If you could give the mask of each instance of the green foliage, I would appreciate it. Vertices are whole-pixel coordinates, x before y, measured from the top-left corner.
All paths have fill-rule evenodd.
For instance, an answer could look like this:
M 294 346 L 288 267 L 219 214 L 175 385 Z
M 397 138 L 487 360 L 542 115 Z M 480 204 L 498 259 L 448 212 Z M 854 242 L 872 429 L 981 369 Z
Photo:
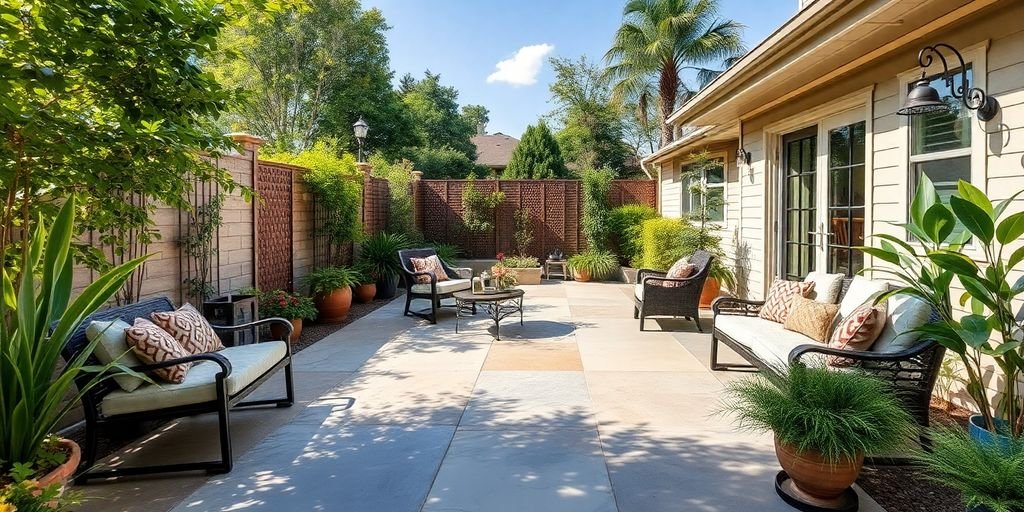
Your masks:
M 360 284 L 361 277 L 358 271 L 354 268 L 342 266 L 331 266 L 318 268 L 310 272 L 304 279 L 304 284 L 309 290 L 310 294 L 323 293 L 329 293 L 333 291 Z
M 259 294 L 259 309 L 261 318 L 269 318 L 278 317 L 288 319 L 299 319 L 314 320 L 318 313 L 312 298 L 296 294 L 292 294 L 282 290 L 275 290 Z
M 536 125 L 528 126 L 519 143 L 513 152 L 509 162 L 503 173 L 502 178 L 507 179 L 542 179 L 565 178 L 568 174 L 558 143 L 545 123 L 541 121 Z
M 97 343 L 89 342 L 80 355 L 60 368 L 61 351 L 86 317 L 108 303 L 132 273 L 147 257 L 138 258 L 102 274 L 72 300 L 73 263 L 71 244 L 75 232 L 74 217 L 77 206 L 76 197 L 71 195 L 58 213 L 48 231 L 44 222 L 39 224 L 27 241 L 29 250 L 22 257 L 21 268 L 26 269 L 18 283 L 13 280 L 10 266 L 5 265 L 2 274 L 3 298 L 0 302 L 0 431 L 0 474 L 6 474 L 17 464 L 33 464 L 37 462 L 47 437 L 65 414 L 77 406 L 80 395 L 109 376 L 109 371 L 116 369 L 135 375 L 132 371 L 116 363 L 102 367 L 87 366 L 86 361 Z M 75 379 L 84 373 L 97 373 L 75 394 Z
M 183 280 L 187 295 L 200 303 L 210 297 L 216 290 L 212 283 L 213 258 L 217 255 L 218 250 L 213 243 L 222 222 L 221 211 L 224 198 L 222 194 L 214 194 L 205 204 L 193 207 L 189 213 L 189 218 L 186 234 L 180 237 L 178 242 L 183 254 L 192 260 L 195 266 L 194 275 Z
M 583 231 L 587 241 L 588 247 L 596 250 L 607 251 L 609 247 L 610 226 L 610 214 L 608 200 L 611 182 L 614 177 L 612 171 L 604 169 L 599 170 L 589 169 L 582 172 L 582 182 L 583 208 L 581 219 Z
M 465 155 L 462 151 L 448 147 L 419 147 L 408 149 L 405 153 L 407 158 L 412 161 L 415 169 L 423 173 L 423 179 L 463 179 L 477 171 L 489 173 L 489 169 L 475 164 L 473 160 Z
M 391 162 L 382 153 L 375 153 L 369 157 L 373 175 L 387 180 L 389 185 L 390 200 L 387 230 L 393 233 L 400 233 L 412 238 L 418 238 L 419 234 L 414 223 L 413 201 L 411 190 L 413 163 L 407 160 Z
M 655 218 L 644 221 L 641 226 L 641 239 L 642 259 L 640 267 L 657 270 L 667 270 L 676 260 L 693 253 L 685 244 L 684 234 L 689 226 L 684 220 L 667 218 Z
M 609 213 L 608 222 L 612 245 L 620 258 L 620 262 L 624 265 L 641 266 L 643 253 L 641 230 L 644 221 L 658 217 L 657 211 L 650 206 L 639 204 L 628 204 L 612 209 Z
M 725 253 L 721 248 L 720 225 L 712 221 L 711 214 L 724 208 L 724 197 L 710 194 L 704 177 L 710 170 L 722 169 L 722 163 L 712 158 L 706 149 L 690 155 L 693 161 L 689 171 L 682 175 L 683 183 L 690 182 L 689 192 L 697 204 L 693 207 L 689 217 L 694 223 L 684 234 L 687 256 L 698 250 L 704 250 L 715 256 L 709 275 L 715 278 L 729 289 L 735 289 L 736 283 L 735 275 L 724 262 Z
M 896 236 L 878 234 L 879 246 L 858 248 L 885 265 L 868 269 L 902 282 L 903 287 L 882 296 L 879 301 L 897 293 L 909 294 L 928 302 L 938 313 L 942 321 L 927 324 L 917 330 L 922 334 L 937 341 L 958 356 L 967 373 L 966 388 L 984 418 L 988 429 L 995 432 L 997 418 L 1008 420 L 1012 436 L 1024 437 L 1024 400 L 1016 384 L 1024 371 L 1024 346 L 1016 315 L 1016 300 L 1024 291 L 1024 279 L 1014 279 L 1024 258 L 1024 249 L 1017 249 L 1007 256 L 1010 247 L 1017 247 L 1024 232 L 1024 213 L 1005 215 L 1005 211 L 1022 191 L 994 205 L 982 191 L 965 181 L 959 181 L 957 193 L 944 204 L 928 177 L 923 175 L 910 207 L 910 222 L 902 226 L 921 243 L 916 247 Z M 952 309 L 951 286 L 954 276 L 965 291 L 960 297 L 959 304 L 972 313 L 955 319 Z M 984 270 L 961 250 L 970 241 L 989 264 Z M 999 401 L 993 405 L 989 400 L 988 383 L 999 386 Z M 986 358 L 994 359 L 998 373 L 991 376 Z M 955 234 L 956 225 L 965 227 L 961 233 Z
M 461 250 L 457 245 L 446 243 L 432 243 L 431 245 L 434 249 L 436 254 L 442 261 L 450 266 L 455 266 L 454 263 L 461 252 Z
M 0 489 L 0 511 L 9 512 L 66 512 L 77 508 L 81 501 L 81 494 L 72 490 L 64 490 L 61 483 L 54 483 L 44 488 L 39 488 L 35 480 L 14 476 L 14 483 Z
M 427 71 L 423 79 L 417 80 L 406 74 L 402 81 L 402 100 L 410 112 L 418 139 L 425 148 L 450 148 L 464 155 L 471 162 L 475 160 L 476 150 L 470 139 L 477 129 L 459 113 L 458 92 L 454 87 L 440 85 L 440 75 Z
M 1024 439 L 1012 439 L 1007 450 L 992 444 L 979 443 L 961 429 L 947 427 L 932 430 L 930 449 L 918 455 L 928 475 L 936 481 L 961 493 L 966 507 L 986 507 L 992 512 L 1016 512 L 1024 509 Z
M 463 224 L 472 233 L 483 233 L 491 231 L 494 226 L 494 215 L 497 208 L 505 198 L 505 194 L 499 190 L 486 195 L 475 186 L 475 176 L 471 175 L 467 178 L 462 190 Z
M 390 278 L 399 275 L 402 269 L 398 255 L 398 251 L 410 248 L 412 244 L 406 235 L 399 233 L 383 233 L 368 237 L 361 242 L 359 257 L 359 263 L 373 279 Z
M 858 373 L 794 365 L 761 374 L 755 378 L 738 380 L 728 385 L 722 413 L 734 413 L 741 428 L 758 431 L 772 431 L 780 442 L 793 447 L 799 452 L 817 453 L 832 463 L 850 459 L 862 454 L 883 453 L 900 448 L 914 433 L 914 421 L 901 404 L 896 393 L 880 380 Z
M 581 253 L 569 257 L 568 261 L 568 265 L 576 271 L 584 271 L 590 273 L 594 280 L 602 280 L 611 277 L 619 267 L 618 260 L 616 256 L 610 252 L 591 249 L 589 249 Z
M 510 268 L 536 268 L 540 266 L 538 258 L 531 256 L 523 256 L 507 256 L 502 260 L 505 265 Z
M 462 118 L 474 129 L 474 133 L 486 133 L 486 126 L 489 121 L 489 110 L 485 107 L 481 105 L 463 105 L 461 111 Z
M 521 208 L 514 211 L 513 218 L 515 229 L 513 237 L 516 248 L 516 254 L 519 256 L 527 256 L 530 246 L 534 239 L 533 232 L 533 222 L 529 210 Z
M 698 87 L 703 87 L 722 72 L 714 67 L 730 65 L 744 53 L 741 33 L 743 26 L 735 21 L 720 19 L 718 0 L 629 0 L 624 7 L 622 24 L 615 34 L 612 46 L 605 54 L 605 59 L 609 64 L 603 76 L 613 82 L 613 94 L 615 98 L 638 103 L 638 111 L 645 112 L 649 104 L 657 101 L 660 114 L 657 125 L 661 127 L 661 145 L 665 146 L 673 140 L 672 127 L 665 122 L 678 105 L 677 100 L 688 98 L 693 92 L 684 82 L 681 76 L 683 72 L 696 72 Z

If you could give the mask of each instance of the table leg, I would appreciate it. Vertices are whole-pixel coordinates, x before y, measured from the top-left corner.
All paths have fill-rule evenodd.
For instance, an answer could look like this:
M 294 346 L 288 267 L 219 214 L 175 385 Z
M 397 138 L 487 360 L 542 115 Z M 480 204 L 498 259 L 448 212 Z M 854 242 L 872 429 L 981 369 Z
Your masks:
M 523 301 L 522 297 L 521 297 L 517 299 L 518 307 L 520 314 L 520 324 L 522 327 L 523 323 Z
M 455 332 L 458 333 L 459 331 L 459 321 L 461 314 L 462 305 L 462 301 L 458 299 L 456 299 L 456 327 Z

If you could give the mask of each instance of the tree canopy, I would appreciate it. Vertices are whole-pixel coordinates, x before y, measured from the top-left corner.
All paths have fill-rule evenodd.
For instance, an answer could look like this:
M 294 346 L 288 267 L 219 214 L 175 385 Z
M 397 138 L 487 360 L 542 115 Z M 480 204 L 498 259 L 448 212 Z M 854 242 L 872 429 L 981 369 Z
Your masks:
M 489 121 L 489 110 L 482 105 L 469 104 L 463 106 L 461 112 L 462 116 L 470 126 L 474 128 L 474 133 L 481 134 L 486 133 L 486 127 Z
M 476 127 L 472 125 L 460 114 L 457 88 L 442 85 L 440 74 L 431 73 L 428 69 L 422 79 L 417 80 L 408 75 L 402 78 L 402 100 L 409 110 L 415 130 L 421 145 L 433 148 L 450 148 L 465 154 L 471 161 L 475 160 L 476 150 L 470 139 L 476 131 Z
M 542 179 L 563 178 L 567 177 L 568 172 L 563 160 L 559 146 L 552 133 L 544 122 L 540 121 L 535 125 L 528 126 L 516 148 L 513 152 L 509 163 L 503 172 L 502 179 Z

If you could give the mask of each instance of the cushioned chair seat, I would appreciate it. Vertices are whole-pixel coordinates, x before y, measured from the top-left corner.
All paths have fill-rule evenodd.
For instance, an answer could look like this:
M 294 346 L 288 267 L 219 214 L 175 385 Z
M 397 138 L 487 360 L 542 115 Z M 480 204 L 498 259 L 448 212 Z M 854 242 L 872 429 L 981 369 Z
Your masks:
M 472 285 L 472 281 L 469 279 L 451 279 L 436 283 L 436 289 L 438 294 L 443 294 L 452 293 L 458 291 L 471 289 Z M 413 285 L 411 289 L 413 293 L 431 293 L 430 283 L 419 283 Z
M 637 299 L 642 300 L 643 300 L 644 291 L 644 287 L 642 283 L 636 283 L 634 289 L 634 294 Z
M 215 378 L 222 368 L 216 363 L 211 361 L 204 361 L 192 366 L 181 384 L 158 383 L 160 385 L 146 384 L 130 393 L 118 389 L 106 395 L 101 404 L 102 414 L 108 416 L 141 412 L 207 402 L 216 400 Z M 287 347 L 284 341 L 269 341 L 262 343 L 225 348 L 217 353 L 226 357 L 231 364 L 232 370 L 227 379 L 227 390 L 229 395 L 234 395 L 247 387 L 284 358 L 287 354 Z
M 824 345 L 802 334 L 784 329 L 782 324 L 754 316 L 726 315 L 720 315 L 715 318 L 715 328 L 748 348 L 761 360 L 771 365 L 784 366 L 788 365 L 788 357 L 791 350 L 799 345 L 810 344 Z

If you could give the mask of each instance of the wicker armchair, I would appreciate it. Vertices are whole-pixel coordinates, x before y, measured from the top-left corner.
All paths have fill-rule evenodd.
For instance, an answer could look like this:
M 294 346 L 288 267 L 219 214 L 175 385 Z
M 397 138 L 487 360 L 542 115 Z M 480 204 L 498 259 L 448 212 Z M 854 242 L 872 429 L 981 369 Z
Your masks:
M 468 290 L 472 288 L 472 268 L 452 268 L 442 260 L 442 264 L 448 279 L 439 282 L 434 274 L 429 272 L 416 272 L 411 262 L 411 258 L 425 258 L 431 256 L 436 256 L 436 251 L 431 248 L 402 250 L 397 253 L 402 267 L 402 278 L 406 291 L 406 302 L 404 316 L 412 315 L 429 320 L 433 324 L 437 323 L 437 311 L 442 307 L 441 299 L 451 298 L 456 291 Z M 424 299 L 432 301 L 429 312 L 411 310 L 411 302 L 415 299 Z M 418 282 L 421 276 L 429 277 L 429 282 Z
M 647 269 L 638 270 L 634 299 L 634 318 L 640 318 L 640 330 L 643 331 L 645 318 L 649 316 L 671 316 L 687 318 L 694 321 L 699 332 L 703 332 L 699 316 L 699 303 L 704 283 L 709 274 L 714 256 L 705 251 L 697 251 L 688 260 L 698 268 L 692 276 L 681 279 L 666 278 L 666 272 Z M 666 283 L 676 283 L 676 286 L 665 286 Z

